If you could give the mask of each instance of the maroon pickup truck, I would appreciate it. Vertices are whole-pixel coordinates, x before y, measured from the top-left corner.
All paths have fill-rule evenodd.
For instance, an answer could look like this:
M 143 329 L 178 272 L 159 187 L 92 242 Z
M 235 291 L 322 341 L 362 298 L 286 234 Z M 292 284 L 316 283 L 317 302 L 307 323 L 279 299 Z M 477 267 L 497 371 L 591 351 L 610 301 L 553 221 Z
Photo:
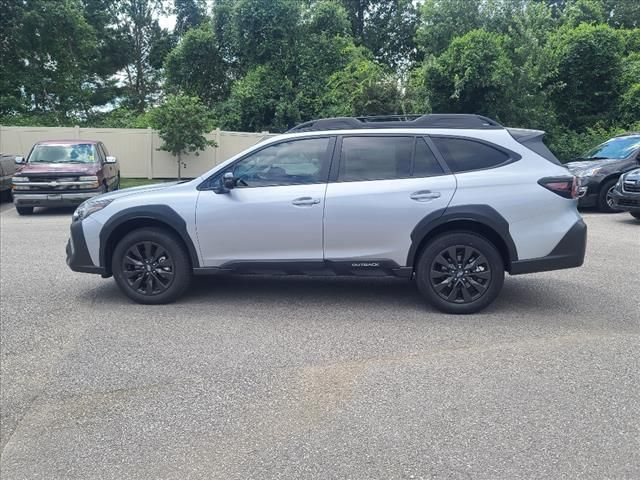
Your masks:
M 109 155 L 103 143 L 98 141 L 84 140 L 40 141 L 34 145 L 27 158 L 16 157 L 15 162 L 22 166 L 12 180 L 13 199 L 18 215 L 32 214 L 34 207 L 61 207 L 76 206 L 87 199 L 106 192 L 118 189 L 120 182 L 119 165 L 116 158 Z

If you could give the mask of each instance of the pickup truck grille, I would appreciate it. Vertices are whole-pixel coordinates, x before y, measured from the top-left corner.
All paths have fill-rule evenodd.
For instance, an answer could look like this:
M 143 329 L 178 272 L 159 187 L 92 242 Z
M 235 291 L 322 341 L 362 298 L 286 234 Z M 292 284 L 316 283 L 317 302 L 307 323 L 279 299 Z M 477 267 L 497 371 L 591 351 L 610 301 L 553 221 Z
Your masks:
M 66 185 L 65 182 L 77 182 L 80 177 L 75 177 L 35 176 L 29 178 L 29 183 L 24 184 L 28 186 L 30 191 L 53 191 L 75 190 L 80 187 L 77 185 Z

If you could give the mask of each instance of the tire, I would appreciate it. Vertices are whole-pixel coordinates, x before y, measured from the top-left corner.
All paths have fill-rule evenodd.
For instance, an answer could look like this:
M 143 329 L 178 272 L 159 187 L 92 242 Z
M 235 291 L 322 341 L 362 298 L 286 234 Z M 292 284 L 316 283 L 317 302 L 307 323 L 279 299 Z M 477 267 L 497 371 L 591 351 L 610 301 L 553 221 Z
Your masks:
M 636 219 L 640 220 L 640 212 L 630 212 L 631 215 Z
M 180 239 L 171 232 L 158 228 L 142 228 L 129 233 L 116 245 L 112 258 L 112 270 L 115 281 L 124 294 L 136 302 L 143 304 L 166 304 L 174 301 L 182 295 L 188 287 L 191 279 L 191 265 L 189 257 Z
M 118 174 L 116 183 L 113 188 L 112 191 L 115 191 L 120 189 L 120 175 Z
M 504 281 L 504 266 L 502 257 L 494 245 L 480 235 L 468 232 L 452 232 L 439 235 L 425 247 L 416 264 L 416 278 L 418 289 L 428 302 L 436 308 L 446 313 L 459 314 L 469 314 L 478 312 L 490 305 L 501 291 Z M 460 266 L 464 260 L 464 256 L 468 256 L 466 265 L 473 265 L 466 270 Z M 452 262 L 454 254 L 456 259 Z
M 35 207 L 22 207 L 16 206 L 16 210 L 19 215 L 23 216 L 25 215 L 29 215 L 33 214 L 34 208 Z
M 598 197 L 598 211 L 605 213 L 617 213 L 621 210 L 616 209 L 610 201 L 609 196 L 610 191 L 612 191 L 616 184 L 619 179 L 612 179 L 603 183 L 600 189 Z

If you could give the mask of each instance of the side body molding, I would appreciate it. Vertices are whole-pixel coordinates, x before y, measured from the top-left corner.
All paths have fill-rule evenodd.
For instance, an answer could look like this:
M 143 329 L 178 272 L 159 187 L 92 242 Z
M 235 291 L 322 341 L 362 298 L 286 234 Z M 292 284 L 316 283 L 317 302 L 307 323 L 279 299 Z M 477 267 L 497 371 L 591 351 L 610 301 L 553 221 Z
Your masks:
M 192 265 L 195 268 L 200 266 L 196 249 L 190 235 L 187 230 L 186 222 L 177 212 L 170 207 L 165 205 L 142 205 L 123 210 L 113 215 L 104 225 L 100 232 L 100 266 L 107 266 L 106 257 L 108 240 L 115 231 L 122 225 L 132 220 L 149 220 L 162 223 L 173 229 L 183 241 L 187 248 Z
M 509 231 L 509 224 L 497 211 L 488 205 L 474 204 L 468 205 L 460 205 L 437 210 L 424 217 L 416 226 L 411 233 L 411 244 L 407 258 L 407 266 L 413 266 L 416 259 L 416 256 L 424 239 L 428 237 L 433 231 L 442 226 L 457 221 L 469 221 L 477 223 L 489 228 L 499 235 L 506 246 L 509 256 L 508 260 L 509 264 L 518 260 L 517 249 Z

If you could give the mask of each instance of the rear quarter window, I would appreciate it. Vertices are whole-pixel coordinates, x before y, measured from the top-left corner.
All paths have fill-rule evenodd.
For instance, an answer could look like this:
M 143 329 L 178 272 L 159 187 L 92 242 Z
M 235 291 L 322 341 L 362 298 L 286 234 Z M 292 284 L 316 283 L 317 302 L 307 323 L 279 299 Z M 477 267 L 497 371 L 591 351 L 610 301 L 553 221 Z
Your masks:
M 461 172 L 493 168 L 506 163 L 511 159 L 510 155 L 504 151 L 484 143 L 474 140 L 461 138 L 447 137 L 432 137 L 433 142 L 444 158 L 452 172 Z

